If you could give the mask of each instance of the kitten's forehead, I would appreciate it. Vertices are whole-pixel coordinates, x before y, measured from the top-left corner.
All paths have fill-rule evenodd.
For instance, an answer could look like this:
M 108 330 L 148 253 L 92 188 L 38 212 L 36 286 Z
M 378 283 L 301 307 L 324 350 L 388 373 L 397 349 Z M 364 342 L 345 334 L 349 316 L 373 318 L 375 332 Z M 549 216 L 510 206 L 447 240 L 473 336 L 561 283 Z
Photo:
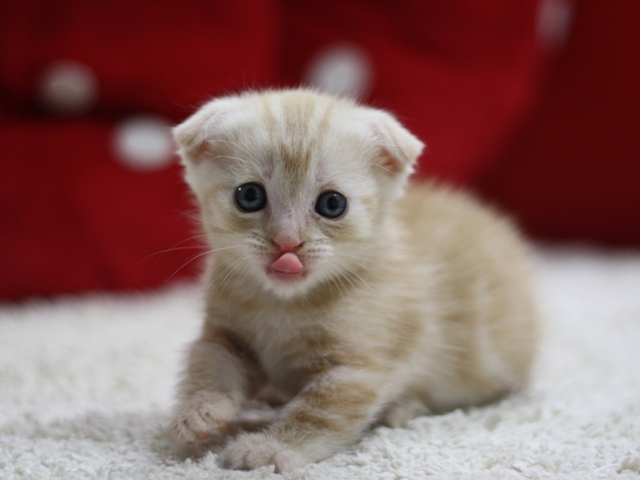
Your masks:
M 323 102 L 305 92 L 291 92 L 287 95 L 279 94 L 261 96 L 261 102 L 262 124 L 258 127 L 264 129 L 267 134 L 268 147 L 271 151 L 271 160 L 276 162 L 278 169 L 295 184 L 300 184 L 304 181 L 317 175 L 319 156 L 326 142 L 330 128 L 332 115 L 336 103 L 327 101 Z
M 213 100 L 176 128 L 174 134 L 186 168 L 186 179 L 200 197 L 215 184 L 229 188 L 229 184 L 239 181 L 258 181 L 279 176 L 298 188 L 303 185 L 323 183 L 322 188 L 332 188 L 331 183 L 346 181 L 349 187 L 357 187 L 357 180 L 372 180 L 393 199 L 401 195 L 403 188 L 424 145 L 401 125 L 393 116 L 383 111 L 359 105 L 352 100 L 339 98 L 309 90 L 298 89 L 248 93 Z
M 226 107 L 218 134 L 221 141 L 218 146 L 226 151 L 216 158 L 228 160 L 219 169 L 229 187 L 249 182 L 263 183 L 267 189 L 271 205 L 279 207 L 293 206 L 298 210 L 308 210 L 310 198 L 315 200 L 321 190 L 336 190 L 346 195 L 371 190 L 374 180 L 368 165 L 377 152 L 377 145 L 368 122 L 367 111 L 353 102 L 304 90 L 270 92 L 235 97 L 233 108 Z

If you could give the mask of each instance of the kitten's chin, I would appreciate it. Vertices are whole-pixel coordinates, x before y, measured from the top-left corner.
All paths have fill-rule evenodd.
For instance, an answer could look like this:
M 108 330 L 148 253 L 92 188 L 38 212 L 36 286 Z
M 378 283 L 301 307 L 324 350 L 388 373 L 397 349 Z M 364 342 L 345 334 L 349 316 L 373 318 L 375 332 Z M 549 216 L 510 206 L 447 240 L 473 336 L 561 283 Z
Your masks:
M 302 282 L 306 279 L 307 275 L 306 269 L 297 273 L 279 272 L 269 268 L 267 271 L 267 276 L 273 281 L 277 283 L 286 284 L 294 284 Z
M 284 298 L 291 298 L 300 294 L 308 290 L 309 286 L 308 275 L 308 270 L 306 269 L 296 273 L 281 272 L 275 270 L 269 266 L 266 267 L 266 288 L 278 296 Z

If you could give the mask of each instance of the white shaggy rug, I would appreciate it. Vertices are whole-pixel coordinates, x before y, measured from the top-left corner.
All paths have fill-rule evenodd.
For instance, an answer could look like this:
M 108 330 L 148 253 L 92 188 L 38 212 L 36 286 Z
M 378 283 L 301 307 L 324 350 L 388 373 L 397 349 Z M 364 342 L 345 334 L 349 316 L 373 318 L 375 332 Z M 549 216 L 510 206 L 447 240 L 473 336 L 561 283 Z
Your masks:
M 300 479 L 514 479 L 640 479 L 640 254 L 602 253 L 583 250 L 546 250 L 539 255 L 541 296 L 546 322 L 546 335 L 530 391 L 487 407 L 416 419 L 405 429 L 378 428 L 353 447 L 325 461 L 279 476 L 267 468 L 251 472 L 222 471 L 212 453 L 196 461 L 173 458 L 162 432 L 183 345 L 196 335 L 200 322 L 199 295 L 194 287 L 175 287 L 159 293 L 120 296 L 108 295 L 29 302 L 19 306 L 0 305 L 0 479 L 250 479 L 265 478 Z

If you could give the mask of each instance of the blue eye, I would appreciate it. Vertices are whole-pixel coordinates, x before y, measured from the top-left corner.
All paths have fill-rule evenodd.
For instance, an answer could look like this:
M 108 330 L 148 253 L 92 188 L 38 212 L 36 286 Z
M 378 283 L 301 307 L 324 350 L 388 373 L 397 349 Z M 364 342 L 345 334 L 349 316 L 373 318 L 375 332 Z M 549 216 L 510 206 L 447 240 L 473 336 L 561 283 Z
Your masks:
M 247 183 L 237 187 L 235 194 L 236 205 L 242 210 L 248 212 L 253 212 L 261 210 L 266 206 L 267 200 L 265 189 L 261 185 L 254 183 Z
M 346 197 L 339 193 L 334 191 L 329 191 L 321 194 L 316 201 L 315 210 L 317 213 L 327 218 L 333 219 L 340 217 L 345 212 L 347 205 L 347 201 Z

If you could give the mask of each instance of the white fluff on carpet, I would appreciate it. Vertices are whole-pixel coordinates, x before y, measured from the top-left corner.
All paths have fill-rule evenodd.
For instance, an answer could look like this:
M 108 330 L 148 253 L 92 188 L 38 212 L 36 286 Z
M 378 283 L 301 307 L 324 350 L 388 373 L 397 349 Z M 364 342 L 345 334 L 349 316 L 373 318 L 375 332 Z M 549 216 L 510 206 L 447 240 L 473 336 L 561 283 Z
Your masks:
M 20 305 L 0 305 L 0 479 L 92 478 L 101 479 L 252 479 L 265 478 L 298 479 L 417 479 L 421 478 L 640 479 L 640 254 L 545 249 L 539 256 L 541 301 L 546 320 L 545 337 L 530 390 L 490 406 L 413 420 L 407 429 L 378 428 L 368 433 L 361 442 L 325 461 L 279 476 L 266 467 L 249 473 L 221 470 L 213 452 L 196 461 L 172 457 L 162 430 L 185 343 L 196 336 L 200 323 L 200 298 L 194 286 L 173 287 L 162 292 L 132 295 L 94 295 L 88 297 L 33 301 Z

